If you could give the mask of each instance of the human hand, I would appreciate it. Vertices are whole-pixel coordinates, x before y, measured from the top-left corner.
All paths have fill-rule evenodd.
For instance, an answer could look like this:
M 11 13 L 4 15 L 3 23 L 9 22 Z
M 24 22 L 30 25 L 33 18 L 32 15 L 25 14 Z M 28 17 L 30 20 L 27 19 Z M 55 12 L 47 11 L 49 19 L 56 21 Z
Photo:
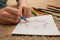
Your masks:
M 21 16 L 28 18 L 32 16 L 33 16 L 29 7 L 27 4 L 28 3 L 21 3 L 19 7 L 19 9 Z
M 18 9 L 13 8 L 9 7 L 7 7 L 0 10 L 0 24 L 17 24 L 20 20 L 19 15 L 20 17 L 20 14 L 18 10 Z

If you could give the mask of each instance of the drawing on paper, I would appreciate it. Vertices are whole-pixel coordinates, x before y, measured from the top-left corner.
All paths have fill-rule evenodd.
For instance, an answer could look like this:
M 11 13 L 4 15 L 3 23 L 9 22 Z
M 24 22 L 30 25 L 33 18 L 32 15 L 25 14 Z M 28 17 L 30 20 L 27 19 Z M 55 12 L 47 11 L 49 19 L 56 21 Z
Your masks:
M 35 21 L 31 21 L 27 23 L 28 22 L 23 22 L 23 24 L 27 27 L 35 27 L 33 28 L 41 27 L 45 27 L 49 24 L 45 21 L 43 20 L 33 20 Z

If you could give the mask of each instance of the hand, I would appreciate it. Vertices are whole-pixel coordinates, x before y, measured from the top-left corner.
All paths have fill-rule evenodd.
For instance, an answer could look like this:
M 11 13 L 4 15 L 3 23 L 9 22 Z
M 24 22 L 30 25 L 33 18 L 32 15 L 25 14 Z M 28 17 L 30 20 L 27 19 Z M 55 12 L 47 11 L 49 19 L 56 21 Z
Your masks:
M 0 10 L 0 24 L 17 24 L 20 20 L 19 16 L 20 16 L 18 9 L 13 8 L 9 7 L 7 7 Z
M 28 18 L 32 16 L 31 10 L 30 10 L 29 6 L 25 3 L 21 3 L 19 7 L 19 9 L 21 16 Z

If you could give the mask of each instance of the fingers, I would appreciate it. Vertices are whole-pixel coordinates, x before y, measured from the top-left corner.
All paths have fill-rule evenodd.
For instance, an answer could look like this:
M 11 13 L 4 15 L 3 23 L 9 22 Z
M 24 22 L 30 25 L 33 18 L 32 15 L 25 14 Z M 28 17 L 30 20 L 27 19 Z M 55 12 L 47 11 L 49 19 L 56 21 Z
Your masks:
M 6 10 L 7 9 L 4 9 L 0 10 L 0 24 L 16 24 L 21 20 L 17 14 L 18 11 L 14 11 L 13 9 L 14 12 Z M 13 13 L 16 12 L 15 14 Z M 10 9 L 9 8 L 9 10 L 10 10 Z M 12 10 L 12 9 L 11 8 L 11 10 Z
M 8 18 L 5 18 L 0 16 L 0 20 L 1 18 L 0 23 L 5 24 L 15 24 L 19 22 L 18 19 L 16 20 Z
M 31 11 L 28 7 L 27 12 L 27 18 L 31 17 L 32 15 Z
M 8 7 L 4 8 L 3 10 L 15 15 L 20 15 L 19 10 L 14 8 Z
M 0 24 L 8 24 L 8 23 L 4 21 L 3 23 L 3 20 L 0 19 Z
M 17 19 L 17 16 L 9 13 L 5 11 L 1 11 L 0 14 L 1 16 L 6 18 Z
M 27 17 L 27 8 L 24 7 L 23 10 L 23 16 L 26 17 Z
M 26 7 L 24 7 L 23 11 L 24 9 L 23 16 L 27 18 L 32 17 L 32 14 L 30 8 L 25 8 Z
M 30 8 L 28 8 L 27 11 L 27 15 L 28 19 L 29 17 L 33 17 L 34 15 L 32 13 Z

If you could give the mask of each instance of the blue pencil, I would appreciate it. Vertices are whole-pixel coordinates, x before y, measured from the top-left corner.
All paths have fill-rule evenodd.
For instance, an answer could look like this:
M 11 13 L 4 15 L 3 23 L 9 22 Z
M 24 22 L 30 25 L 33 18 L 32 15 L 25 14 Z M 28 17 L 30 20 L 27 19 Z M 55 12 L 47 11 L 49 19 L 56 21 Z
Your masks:
M 20 16 L 20 18 L 28 22 L 28 20 L 24 17 Z
M 7 5 L 2 2 L 0 2 L 0 6 L 5 7 L 7 7 L 5 6 Z

